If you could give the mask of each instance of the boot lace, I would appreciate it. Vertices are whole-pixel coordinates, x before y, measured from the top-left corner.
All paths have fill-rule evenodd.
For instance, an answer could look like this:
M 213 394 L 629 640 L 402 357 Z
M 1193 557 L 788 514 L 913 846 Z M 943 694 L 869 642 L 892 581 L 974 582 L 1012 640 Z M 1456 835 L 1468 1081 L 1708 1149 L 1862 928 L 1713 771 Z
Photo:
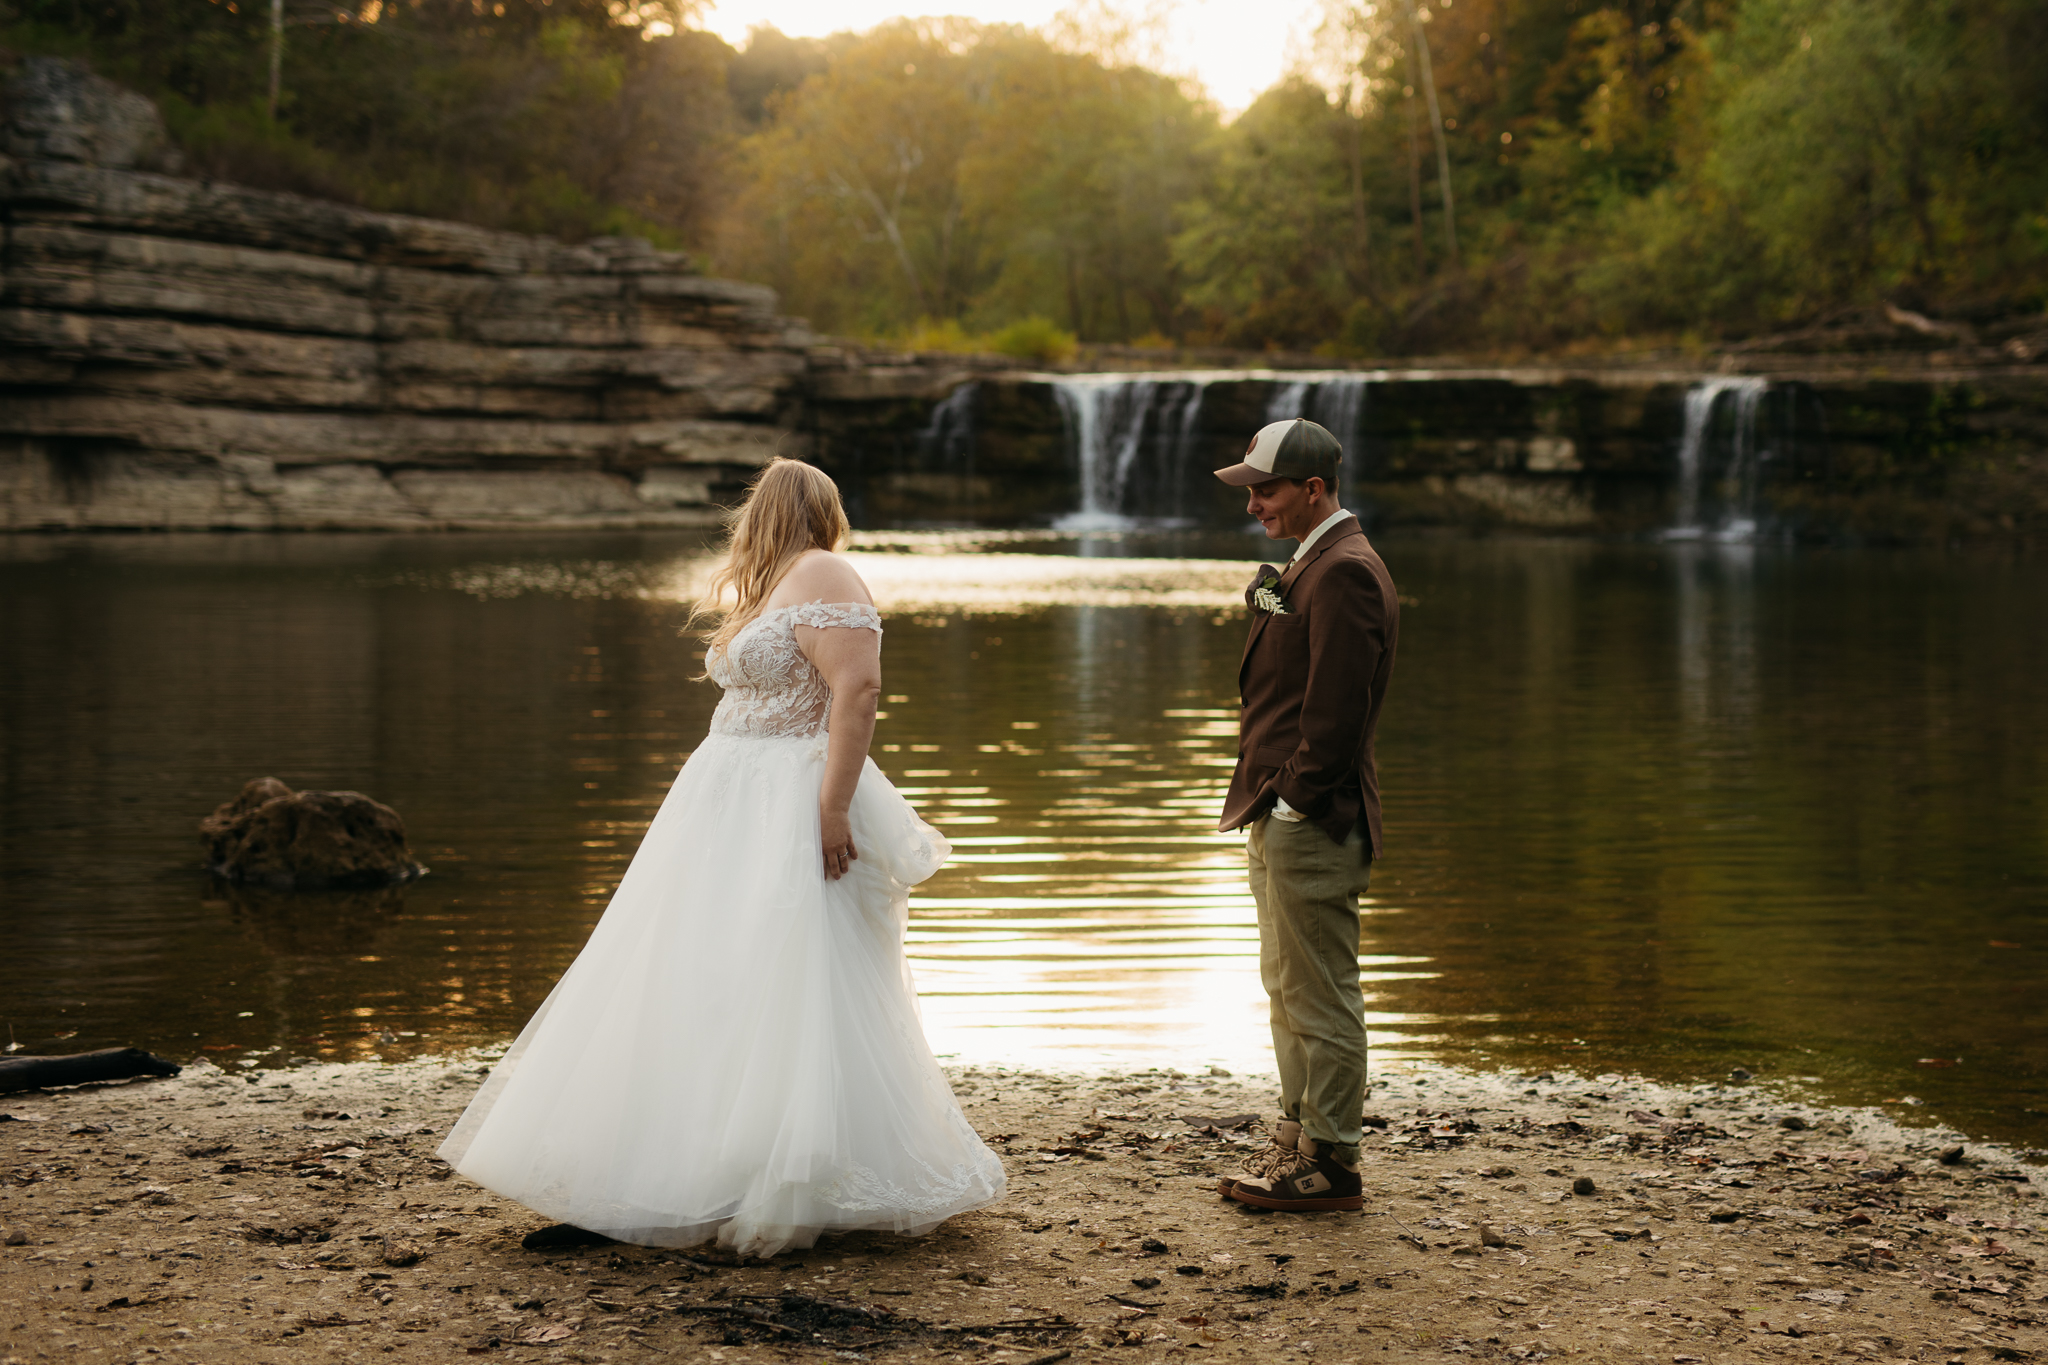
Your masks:
M 1242 1169 L 1250 1177 L 1271 1180 L 1282 1179 L 1300 1169 L 1294 1163 L 1306 1160 L 1295 1147 L 1282 1145 L 1276 1134 L 1268 1147 L 1245 1158 Z
M 1276 1157 L 1261 1174 L 1276 1186 L 1300 1174 L 1316 1169 L 1317 1164 L 1313 1158 L 1297 1149 L 1281 1149 L 1276 1153 Z

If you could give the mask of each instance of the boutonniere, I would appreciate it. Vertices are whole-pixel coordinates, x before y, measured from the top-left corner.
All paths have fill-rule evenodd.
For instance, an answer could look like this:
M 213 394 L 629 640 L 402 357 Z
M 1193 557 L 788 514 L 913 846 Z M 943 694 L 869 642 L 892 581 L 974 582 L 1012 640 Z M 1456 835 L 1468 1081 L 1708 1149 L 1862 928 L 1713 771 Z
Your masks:
M 1255 574 L 1252 583 L 1246 593 L 1247 604 L 1254 609 L 1273 615 L 1291 614 L 1280 591 L 1281 573 L 1272 566 L 1261 564 Z

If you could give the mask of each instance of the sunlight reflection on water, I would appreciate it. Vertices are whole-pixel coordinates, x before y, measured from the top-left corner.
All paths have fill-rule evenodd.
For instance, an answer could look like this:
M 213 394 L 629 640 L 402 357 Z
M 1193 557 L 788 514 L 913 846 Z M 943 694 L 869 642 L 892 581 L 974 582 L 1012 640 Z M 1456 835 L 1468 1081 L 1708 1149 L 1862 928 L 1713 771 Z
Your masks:
M 1242 597 L 1250 573 L 1246 562 L 1224 560 L 1109 558 L 991 552 L 887 554 L 855 551 L 846 555 L 868 585 L 877 605 L 885 611 L 965 610 L 988 615 L 1017 614 L 1058 606 L 1148 607 L 1243 610 Z M 704 589 L 714 562 L 706 557 L 678 565 L 662 594 L 676 601 L 692 600 Z
M 934 1047 L 964 1059 L 1043 1064 L 1174 1059 L 1240 1068 L 1270 1066 L 1255 909 L 1245 884 L 1241 834 L 1217 834 L 1213 824 L 1236 747 L 1235 707 L 1160 704 L 1197 698 L 1157 696 L 1146 710 L 1149 723 L 1102 734 L 1054 748 L 1041 764 L 1009 734 L 983 734 L 979 762 L 1004 765 L 999 786 L 914 786 L 911 775 L 932 769 L 899 768 L 905 796 L 948 832 L 982 823 L 1043 828 L 1040 838 L 955 836 L 961 853 L 913 898 L 909 949 Z M 1216 627 L 1242 615 L 1248 564 L 1241 560 L 1125 558 L 1000 552 L 962 553 L 953 536 L 893 546 L 911 553 L 855 552 L 850 556 L 883 610 L 916 615 L 921 625 L 945 625 L 945 613 L 992 621 L 1051 608 L 1171 608 L 1201 612 Z M 1383 1058 L 1423 1039 L 1423 1018 L 1378 1009 L 1372 1013 L 1375 1051 Z M 1374 983 L 1430 975 L 1393 969 L 1427 959 L 1362 956 L 1370 1001 Z M 1114 629 L 1091 652 L 1113 654 L 1129 643 Z M 1079 664 L 1095 667 L 1085 631 L 1061 643 L 1082 646 Z M 1048 698 L 1018 699 L 1035 716 Z

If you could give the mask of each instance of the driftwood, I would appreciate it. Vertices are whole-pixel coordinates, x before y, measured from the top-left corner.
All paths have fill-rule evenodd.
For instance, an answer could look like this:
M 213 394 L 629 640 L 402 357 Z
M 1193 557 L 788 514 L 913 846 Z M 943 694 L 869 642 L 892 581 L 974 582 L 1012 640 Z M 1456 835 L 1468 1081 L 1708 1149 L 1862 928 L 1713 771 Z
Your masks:
M 51 1057 L 16 1057 L 0 1059 L 0 1093 L 4 1093 L 124 1079 L 140 1076 L 177 1076 L 183 1067 L 139 1048 L 130 1047 Z

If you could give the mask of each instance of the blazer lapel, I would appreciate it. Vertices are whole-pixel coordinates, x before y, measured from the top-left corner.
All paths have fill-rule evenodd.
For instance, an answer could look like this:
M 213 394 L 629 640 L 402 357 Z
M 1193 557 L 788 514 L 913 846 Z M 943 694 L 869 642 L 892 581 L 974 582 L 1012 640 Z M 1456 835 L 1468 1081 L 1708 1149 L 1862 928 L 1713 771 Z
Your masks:
M 1255 618 L 1247 637 L 1240 663 L 1240 691 L 1245 671 L 1249 664 L 1254 649 L 1264 629 L 1269 614 L 1253 608 Z
M 1283 597 L 1304 570 L 1333 545 L 1353 534 L 1362 534 L 1357 518 L 1353 516 L 1340 522 L 1316 541 L 1309 551 L 1293 561 L 1281 574 L 1278 590 Z M 1240 686 L 1254 648 L 1265 628 L 1269 613 L 1258 612 L 1248 636 L 1240 667 Z

